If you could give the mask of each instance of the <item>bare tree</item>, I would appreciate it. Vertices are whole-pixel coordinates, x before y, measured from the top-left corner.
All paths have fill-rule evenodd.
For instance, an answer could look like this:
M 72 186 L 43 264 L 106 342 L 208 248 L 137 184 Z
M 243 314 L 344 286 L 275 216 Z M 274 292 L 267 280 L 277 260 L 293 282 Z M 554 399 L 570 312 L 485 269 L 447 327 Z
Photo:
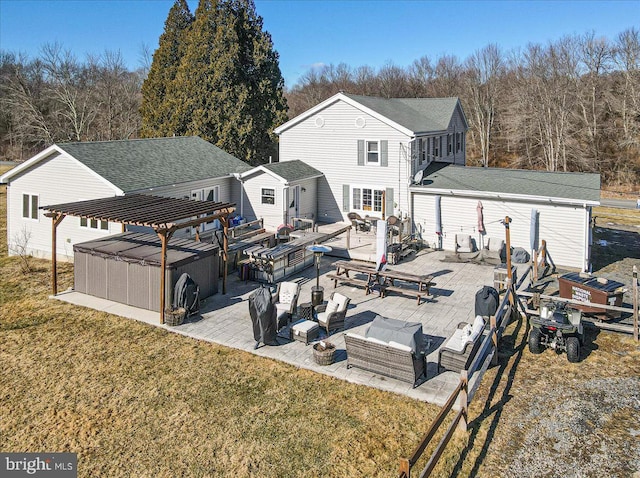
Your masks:
M 476 52 L 466 61 L 465 76 L 468 109 L 467 113 L 473 124 L 475 133 L 479 139 L 479 149 L 483 167 L 489 167 L 489 155 L 492 135 L 499 98 L 500 84 L 504 69 L 502 53 L 497 45 L 491 44 Z

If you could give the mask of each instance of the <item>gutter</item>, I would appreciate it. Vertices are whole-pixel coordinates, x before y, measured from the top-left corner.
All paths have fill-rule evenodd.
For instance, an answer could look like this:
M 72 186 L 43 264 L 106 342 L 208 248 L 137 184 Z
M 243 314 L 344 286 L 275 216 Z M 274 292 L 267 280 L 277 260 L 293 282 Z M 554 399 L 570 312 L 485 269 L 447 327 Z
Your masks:
M 565 198 L 560 198 L 544 196 L 538 196 L 524 195 L 509 193 L 501 193 L 486 191 L 473 191 L 429 188 L 419 187 L 413 186 L 409 188 L 412 193 L 422 193 L 447 196 L 474 197 L 481 197 L 491 199 L 507 199 L 523 201 L 530 201 L 542 203 L 546 203 L 578 206 L 585 207 L 593 207 L 601 205 L 599 201 L 584 200 Z

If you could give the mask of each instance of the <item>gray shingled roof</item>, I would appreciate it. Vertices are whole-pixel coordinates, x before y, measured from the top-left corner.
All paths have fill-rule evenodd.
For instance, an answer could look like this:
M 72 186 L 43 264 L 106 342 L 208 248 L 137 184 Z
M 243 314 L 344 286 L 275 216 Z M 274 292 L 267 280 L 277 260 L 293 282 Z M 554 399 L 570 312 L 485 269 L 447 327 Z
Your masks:
M 199 137 L 173 137 L 165 138 L 56 144 L 63 150 L 125 192 L 210 178 L 224 177 L 232 173 L 243 172 L 251 168 L 249 165 Z
M 344 94 L 349 98 L 384 116 L 415 133 L 447 130 L 459 99 L 455 97 L 445 98 L 383 98 Z
M 279 162 L 262 165 L 267 169 L 271 171 L 284 179 L 288 182 L 292 182 L 304 179 L 320 176 L 324 173 L 312 167 L 300 160 L 294 160 L 292 161 Z
M 465 191 L 476 191 L 570 199 L 582 201 L 600 201 L 600 175 L 592 173 L 570 173 L 494 168 L 469 167 L 436 162 L 429 165 L 425 171 L 421 187 L 427 189 L 435 189 Z

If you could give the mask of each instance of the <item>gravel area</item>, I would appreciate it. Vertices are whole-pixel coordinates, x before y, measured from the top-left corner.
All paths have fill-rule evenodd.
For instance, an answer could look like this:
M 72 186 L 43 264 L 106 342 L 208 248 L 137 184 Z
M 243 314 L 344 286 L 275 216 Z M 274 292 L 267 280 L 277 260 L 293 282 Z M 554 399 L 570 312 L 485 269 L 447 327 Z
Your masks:
M 514 477 L 640 477 L 640 377 L 625 378 L 595 379 L 585 382 L 575 380 L 567 382 L 565 387 L 543 391 L 532 395 L 528 413 L 519 427 L 524 437 L 522 446 L 503 476 Z

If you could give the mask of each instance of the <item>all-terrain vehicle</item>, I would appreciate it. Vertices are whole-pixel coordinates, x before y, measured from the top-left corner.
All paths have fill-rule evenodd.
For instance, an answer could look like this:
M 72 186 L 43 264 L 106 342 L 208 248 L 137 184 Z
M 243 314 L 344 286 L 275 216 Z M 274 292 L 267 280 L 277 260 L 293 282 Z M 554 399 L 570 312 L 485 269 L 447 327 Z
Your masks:
M 581 311 L 568 306 L 564 303 L 554 302 L 548 302 L 540 304 L 540 316 L 532 316 L 530 320 L 532 329 L 529 335 L 528 344 L 530 352 L 534 354 L 540 354 L 547 346 L 559 352 L 566 352 L 568 361 L 572 363 L 579 362 L 581 347 L 584 343 L 584 335 Z

